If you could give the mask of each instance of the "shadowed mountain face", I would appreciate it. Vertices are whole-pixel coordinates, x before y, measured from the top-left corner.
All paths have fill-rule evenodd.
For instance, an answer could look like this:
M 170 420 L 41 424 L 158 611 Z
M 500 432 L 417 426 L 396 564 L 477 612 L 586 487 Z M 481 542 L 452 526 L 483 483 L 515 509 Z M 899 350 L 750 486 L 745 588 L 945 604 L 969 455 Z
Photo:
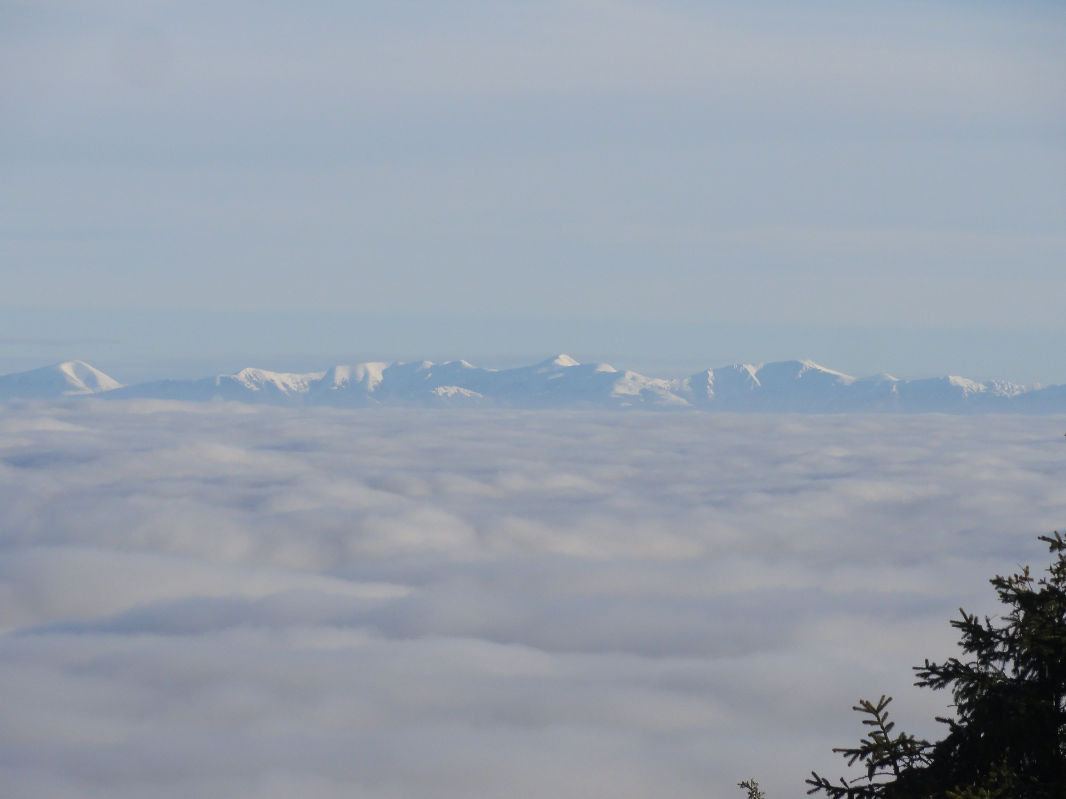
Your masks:
M 87 363 L 72 361 L 23 373 L 0 376 L 0 401 L 19 399 L 47 399 L 74 396 L 98 396 L 116 399 L 146 398 L 185 401 L 233 401 L 262 404 L 349 407 L 387 406 L 547 408 L 634 408 L 817 413 L 862 412 L 916 412 L 971 413 L 991 412 L 1066 413 L 1066 386 L 1032 388 L 1000 381 L 980 383 L 956 376 L 905 381 L 886 374 L 858 379 L 808 361 L 784 361 L 760 365 L 736 364 L 700 372 L 687 378 L 667 380 L 616 369 L 608 364 L 582 364 L 563 354 L 533 365 L 501 370 L 480 368 L 465 361 L 393 363 L 375 362 L 336 366 L 321 372 L 283 373 L 247 367 L 236 374 L 189 380 L 167 380 L 124 386 Z

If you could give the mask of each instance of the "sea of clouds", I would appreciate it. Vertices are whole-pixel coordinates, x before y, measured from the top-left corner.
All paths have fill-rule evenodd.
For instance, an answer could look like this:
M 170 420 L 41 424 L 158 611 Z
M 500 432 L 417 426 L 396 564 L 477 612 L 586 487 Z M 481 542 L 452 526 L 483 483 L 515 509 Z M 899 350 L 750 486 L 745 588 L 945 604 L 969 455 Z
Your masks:
M 949 621 L 960 605 L 982 614 L 998 610 L 987 578 L 1048 557 L 1036 536 L 1066 524 L 1066 419 L 1051 417 L 851 416 L 293 409 L 147 402 L 0 406 L 0 784 L 8 798 L 170 799 L 204 797 L 469 799 L 479 797 L 741 797 L 736 781 L 755 776 L 773 799 L 801 796 L 809 769 L 843 773 L 832 747 L 857 742 L 861 729 L 850 707 L 858 698 L 892 694 L 899 727 L 934 736 L 951 697 L 912 688 L 912 664 L 956 653 Z

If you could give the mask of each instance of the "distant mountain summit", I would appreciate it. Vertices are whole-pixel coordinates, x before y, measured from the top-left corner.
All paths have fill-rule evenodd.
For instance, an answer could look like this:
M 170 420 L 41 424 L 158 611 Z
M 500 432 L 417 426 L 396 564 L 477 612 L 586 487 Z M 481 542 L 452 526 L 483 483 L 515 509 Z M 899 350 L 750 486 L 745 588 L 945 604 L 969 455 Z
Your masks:
M 42 399 L 69 396 L 89 395 L 117 389 L 123 385 L 101 371 L 82 361 L 73 360 L 29 371 L 0 376 L 0 400 L 15 399 Z
M 807 360 L 722 366 L 679 379 L 654 378 L 606 364 L 583 364 L 561 353 L 533 365 L 501 370 L 478 367 L 466 361 L 372 362 L 335 366 L 323 371 L 290 374 L 249 367 L 237 373 L 192 380 L 164 380 L 125 386 L 82 361 L 70 361 L 36 370 L 0 376 L 0 401 L 87 396 L 121 399 L 147 398 L 197 402 L 220 401 L 296 406 L 370 407 L 375 406 L 437 407 L 701 409 L 705 410 L 822 413 L 858 412 L 1021 413 L 1066 413 L 1066 386 L 1028 387 L 1003 381 L 979 382 L 955 376 L 904 381 L 887 374 L 857 378 Z

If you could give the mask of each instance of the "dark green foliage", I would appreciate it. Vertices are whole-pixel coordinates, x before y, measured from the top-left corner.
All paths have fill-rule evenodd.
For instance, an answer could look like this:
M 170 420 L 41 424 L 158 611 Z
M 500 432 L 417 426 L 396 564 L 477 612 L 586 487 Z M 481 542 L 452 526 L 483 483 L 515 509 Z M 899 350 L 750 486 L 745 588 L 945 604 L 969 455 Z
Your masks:
M 914 782 L 922 769 L 930 764 L 929 755 L 933 745 L 905 733 L 891 735 L 895 725 L 888 717 L 887 707 L 892 699 L 883 695 L 876 704 L 864 699 L 852 709 L 868 716 L 861 723 L 872 728 L 855 748 L 836 748 L 832 751 L 842 754 L 850 766 L 858 762 L 866 767 L 866 777 L 852 784 L 842 779 L 836 785 L 812 771 L 812 778 L 806 781 L 813 786 L 809 793 L 823 791 L 834 799 L 869 799 L 873 797 L 908 795 L 889 791 L 889 785 L 894 786 L 893 791 Z
M 1002 619 L 980 618 L 960 610 L 961 618 L 950 623 L 960 631 L 963 657 L 916 667 L 918 687 L 951 690 L 956 712 L 955 719 L 937 719 L 949 727 L 945 738 L 932 744 L 902 733 L 895 735 L 886 709 L 891 699 L 883 696 L 876 704 L 863 700 L 853 709 L 867 716 L 862 723 L 871 728 L 858 747 L 837 749 L 851 765 L 858 763 L 866 768 L 866 776 L 849 783 L 842 778 L 837 784 L 813 772 L 809 793 L 823 792 L 831 799 L 1063 799 L 1066 795 L 1066 540 L 1058 533 L 1042 537 L 1055 557 L 1045 578 L 1035 579 L 1027 568 L 1008 577 L 998 576 L 991 580 L 1001 602 L 1011 610 Z

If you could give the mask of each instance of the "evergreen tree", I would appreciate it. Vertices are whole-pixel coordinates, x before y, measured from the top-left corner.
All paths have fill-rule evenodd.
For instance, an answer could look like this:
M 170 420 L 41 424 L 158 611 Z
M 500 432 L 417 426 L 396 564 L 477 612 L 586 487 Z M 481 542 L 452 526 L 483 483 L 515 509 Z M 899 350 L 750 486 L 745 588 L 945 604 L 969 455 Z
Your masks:
M 949 728 L 944 738 L 932 744 L 903 733 L 895 734 L 886 709 L 892 698 L 882 696 L 876 704 L 863 699 L 854 709 L 866 716 L 862 723 L 871 729 L 857 747 L 836 749 L 852 765 L 859 763 L 866 768 L 866 776 L 850 782 L 842 778 L 837 784 L 812 771 L 809 794 L 823 792 L 831 799 L 1063 799 L 1066 795 L 1066 540 L 1058 533 L 1043 537 L 1054 557 L 1046 576 L 1036 580 L 1027 568 L 1008 577 L 997 576 L 990 581 L 1009 613 L 999 619 L 980 619 L 960 609 L 961 618 L 950 623 L 960 631 L 963 658 L 951 658 L 943 663 L 926 662 L 916 668 L 918 687 L 951 690 L 956 714 L 953 719 L 937 718 Z

